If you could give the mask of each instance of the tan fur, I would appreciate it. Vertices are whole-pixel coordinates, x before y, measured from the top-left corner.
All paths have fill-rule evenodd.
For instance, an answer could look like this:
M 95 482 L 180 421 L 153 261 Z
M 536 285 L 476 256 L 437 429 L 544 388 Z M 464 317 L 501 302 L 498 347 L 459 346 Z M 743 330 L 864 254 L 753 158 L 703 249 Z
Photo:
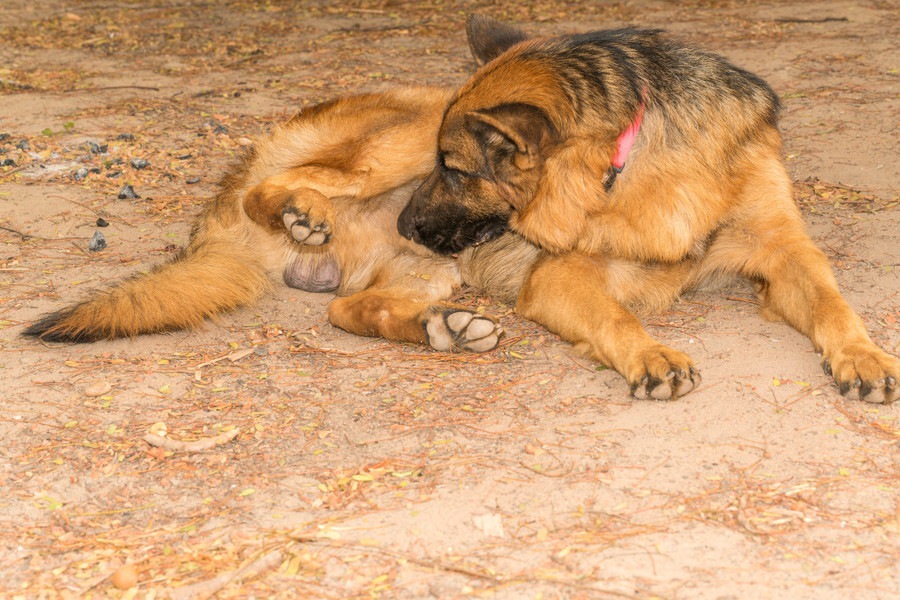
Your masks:
M 432 167 L 437 128 L 451 92 L 437 88 L 406 88 L 380 94 L 344 98 L 310 108 L 258 141 L 245 160 L 224 178 L 221 191 L 196 222 L 189 245 L 178 259 L 122 283 L 35 323 L 25 333 L 49 340 L 88 341 L 195 327 L 208 317 L 239 306 L 250 304 L 268 290 L 274 278 L 308 291 L 335 291 L 340 297 L 331 304 L 327 313 L 332 323 L 354 333 L 432 345 L 436 349 L 487 350 L 496 345 L 500 331 L 492 321 L 464 308 L 443 303 L 461 283 L 457 261 L 434 253 L 398 235 L 396 221 L 418 180 Z
M 547 326 L 625 376 L 637 397 L 676 398 L 700 383 L 689 357 L 650 339 L 630 311 L 664 309 L 682 293 L 719 276 L 743 276 L 757 283 L 765 315 L 785 321 L 810 338 L 844 394 L 875 402 L 891 402 L 900 395 L 900 361 L 873 345 L 860 319 L 841 296 L 824 254 L 810 241 L 792 196 L 792 185 L 780 159 L 781 141 L 776 125 L 778 99 L 762 80 L 712 55 L 670 40 L 656 31 L 627 30 L 527 40 L 525 34 L 482 18 L 470 23 L 470 45 L 487 63 L 461 88 L 446 111 L 438 137 L 439 165 L 414 195 L 400 220 L 403 233 L 440 251 L 458 251 L 463 238 L 453 227 L 488 228 L 506 215 L 512 229 L 546 252 L 527 277 L 517 301 L 517 312 Z M 611 163 L 618 137 L 642 113 L 641 129 L 623 170 L 609 185 Z

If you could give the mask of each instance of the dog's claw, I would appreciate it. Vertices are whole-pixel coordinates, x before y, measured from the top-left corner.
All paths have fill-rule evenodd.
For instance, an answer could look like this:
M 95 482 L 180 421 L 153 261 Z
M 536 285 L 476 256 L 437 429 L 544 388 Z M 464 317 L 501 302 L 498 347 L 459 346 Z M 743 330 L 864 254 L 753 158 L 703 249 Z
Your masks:
M 699 372 L 690 363 L 690 359 L 684 354 L 664 346 L 659 345 L 649 349 L 642 355 L 642 372 L 638 379 L 631 384 L 631 394 L 634 398 L 639 399 L 674 400 L 694 390 L 701 380 Z
M 896 386 L 900 375 L 900 361 L 869 343 L 847 345 L 831 355 L 822 363 L 827 366 L 826 373 L 833 377 L 840 393 L 848 399 L 880 404 L 888 404 L 900 399 L 900 389 Z

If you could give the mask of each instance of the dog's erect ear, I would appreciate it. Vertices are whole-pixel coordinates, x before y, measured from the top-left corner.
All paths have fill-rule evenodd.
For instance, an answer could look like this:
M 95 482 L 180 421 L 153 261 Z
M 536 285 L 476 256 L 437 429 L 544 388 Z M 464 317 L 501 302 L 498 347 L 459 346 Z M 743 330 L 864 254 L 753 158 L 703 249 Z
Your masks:
M 492 162 L 508 157 L 514 166 L 521 170 L 528 170 L 538 165 L 541 160 L 541 153 L 546 145 L 555 141 L 556 132 L 546 115 L 539 109 L 531 105 L 514 103 L 501 105 L 493 108 L 466 113 L 466 126 L 478 139 L 483 148 L 487 150 Z
M 512 46 L 528 38 L 527 34 L 521 30 L 485 16 L 476 14 L 470 14 L 467 19 L 467 33 L 469 46 L 475 60 L 481 65 L 500 55 Z

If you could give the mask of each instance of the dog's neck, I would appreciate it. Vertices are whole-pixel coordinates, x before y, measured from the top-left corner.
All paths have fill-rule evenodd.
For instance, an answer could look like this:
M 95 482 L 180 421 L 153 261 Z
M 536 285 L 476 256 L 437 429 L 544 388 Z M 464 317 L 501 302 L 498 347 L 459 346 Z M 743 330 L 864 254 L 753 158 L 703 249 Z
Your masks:
M 606 175 L 604 183 L 607 192 L 610 190 L 617 176 L 624 169 L 625 163 L 635 141 L 641 126 L 644 112 L 644 101 L 642 101 L 635 118 L 629 126 L 618 136 L 616 150 L 611 161 L 611 165 Z

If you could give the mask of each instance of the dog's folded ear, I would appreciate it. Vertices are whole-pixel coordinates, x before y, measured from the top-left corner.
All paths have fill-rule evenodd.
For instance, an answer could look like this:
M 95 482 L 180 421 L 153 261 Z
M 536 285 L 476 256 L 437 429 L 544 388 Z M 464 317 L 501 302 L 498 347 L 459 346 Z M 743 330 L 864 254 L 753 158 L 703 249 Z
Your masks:
M 540 163 L 542 150 L 556 139 L 556 132 L 545 113 L 536 107 L 527 104 L 511 103 L 466 114 L 466 126 L 479 141 L 482 147 L 488 150 L 488 155 L 495 169 L 499 160 L 508 159 L 517 168 L 521 170 L 531 169 Z
M 473 56 L 480 65 L 484 64 L 501 54 L 514 45 L 529 38 L 525 32 L 519 29 L 505 24 L 486 16 L 475 14 L 470 14 L 467 19 L 467 33 L 469 46 Z

